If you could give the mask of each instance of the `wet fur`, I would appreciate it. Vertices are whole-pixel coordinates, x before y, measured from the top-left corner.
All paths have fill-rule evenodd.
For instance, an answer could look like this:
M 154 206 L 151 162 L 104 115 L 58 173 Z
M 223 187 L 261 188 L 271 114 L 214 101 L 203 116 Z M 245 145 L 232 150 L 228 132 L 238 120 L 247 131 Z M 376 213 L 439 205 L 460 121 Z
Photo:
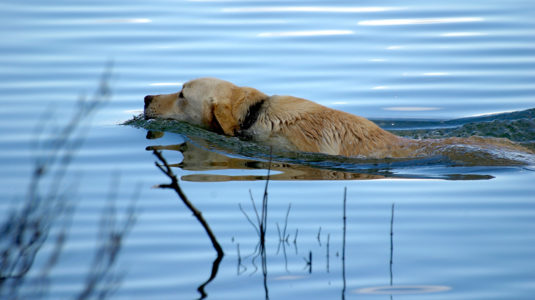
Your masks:
M 247 87 L 239 87 L 229 82 L 213 78 L 201 78 L 187 82 L 179 93 L 151 96 L 151 100 L 145 108 L 145 117 L 150 118 L 159 117 L 183 121 L 200 126 L 212 131 L 232 136 L 237 136 L 281 148 L 294 151 L 316 152 L 334 155 L 367 157 L 372 158 L 401 157 L 420 157 L 434 155 L 446 155 L 451 156 L 452 148 L 463 149 L 474 147 L 487 151 L 502 150 L 529 153 L 533 152 L 506 139 L 472 137 L 468 138 L 457 138 L 416 140 L 399 137 L 382 129 L 367 119 L 323 106 L 308 100 L 291 96 L 269 96 L 253 88 Z

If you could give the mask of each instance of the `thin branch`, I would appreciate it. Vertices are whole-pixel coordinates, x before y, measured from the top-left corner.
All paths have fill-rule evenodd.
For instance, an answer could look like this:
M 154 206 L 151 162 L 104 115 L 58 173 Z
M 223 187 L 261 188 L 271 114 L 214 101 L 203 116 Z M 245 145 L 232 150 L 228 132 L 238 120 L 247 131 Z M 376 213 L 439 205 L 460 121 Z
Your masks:
M 288 209 L 285 218 L 285 222 L 283 232 L 283 239 L 286 241 L 288 241 L 289 235 L 286 234 L 287 230 L 288 221 L 289 215 L 291 208 L 291 203 L 289 203 Z
M 201 295 L 200 299 L 205 299 L 207 295 L 204 288 L 216 277 L 220 264 L 224 256 L 224 252 L 217 240 L 210 227 L 202 215 L 202 214 L 189 200 L 180 187 L 178 179 L 172 171 L 171 168 L 159 150 L 153 150 L 153 153 L 163 165 L 156 162 L 155 165 L 171 180 L 171 184 L 159 185 L 160 188 L 168 188 L 174 190 L 183 202 L 193 214 L 198 221 L 202 226 L 210 239 L 213 247 L 217 251 L 217 256 L 212 265 L 211 273 L 209 278 L 196 289 Z
M 392 287 L 393 283 L 393 249 L 394 251 L 393 239 L 394 231 L 393 233 L 394 221 L 394 217 L 395 203 L 392 203 L 391 212 L 390 232 L 390 265 L 389 263 L 390 270 L 389 268 L 390 274 L 390 284 Z
M 257 227 L 246 212 L 244 210 L 240 203 L 238 203 L 240 210 L 244 215 L 249 223 L 251 224 L 257 233 L 259 236 L 260 234 L 259 229 Z
M 209 237 L 215 250 L 216 250 L 218 257 L 224 256 L 224 252 L 217 240 L 210 227 L 202 215 L 202 213 L 192 204 L 184 193 L 179 185 L 178 179 L 172 171 L 169 165 L 159 150 L 153 150 L 153 153 L 163 165 L 156 163 L 156 165 L 171 181 L 171 183 L 166 185 L 160 185 L 159 188 L 166 188 L 173 189 L 177 194 L 183 202 L 193 214 L 198 221 L 202 226 Z
M 251 202 L 257 219 L 258 224 L 262 223 L 261 222 L 260 217 L 258 213 L 258 210 L 257 210 L 253 195 L 252 196 L 252 192 L 250 188 L 249 191 L 249 193 Z
M 345 300 L 346 286 L 346 274 L 345 263 L 346 241 L 346 226 L 347 221 L 346 214 L 347 192 L 347 187 L 344 188 L 343 205 L 343 229 L 342 250 L 342 278 L 343 282 L 342 293 L 342 300 Z

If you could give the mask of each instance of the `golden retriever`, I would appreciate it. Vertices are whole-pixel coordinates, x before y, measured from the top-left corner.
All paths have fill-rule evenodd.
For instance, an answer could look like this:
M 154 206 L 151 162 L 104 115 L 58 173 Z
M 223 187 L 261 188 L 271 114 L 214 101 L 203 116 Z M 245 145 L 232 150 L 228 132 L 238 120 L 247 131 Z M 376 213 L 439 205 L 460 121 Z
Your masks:
M 448 154 L 454 146 L 466 149 L 475 147 L 490 151 L 502 149 L 509 151 L 531 153 L 528 149 L 513 143 L 506 139 L 473 137 L 469 138 L 456 138 L 417 140 L 400 137 L 386 131 L 367 119 L 323 106 L 308 100 L 291 96 L 267 95 L 253 88 L 237 86 L 227 81 L 214 78 L 200 78 L 185 83 L 181 91 L 173 94 L 149 95 L 144 98 L 144 118 L 164 118 L 187 122 L 218 133 L 255 141 L 285 150 L 323 153 L 332 155 L 355 156 L 371 158 L 414 157 Z

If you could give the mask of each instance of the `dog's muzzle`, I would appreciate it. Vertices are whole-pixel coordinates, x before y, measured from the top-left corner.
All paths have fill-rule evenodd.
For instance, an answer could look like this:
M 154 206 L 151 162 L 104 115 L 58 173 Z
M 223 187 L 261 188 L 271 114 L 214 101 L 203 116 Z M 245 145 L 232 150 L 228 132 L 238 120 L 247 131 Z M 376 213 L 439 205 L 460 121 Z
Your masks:
M 148 95 L 144 97 L 144 119 L 147 120 L 152 118 L 148 112 L 148 108 L 152 101 L 154 97 L 155 96 L 149 95 Z
M 146 110 L 152 101 L 154 97 L 155 96 L 149 95 L 148 95 L 144 97 L 144 109 Z

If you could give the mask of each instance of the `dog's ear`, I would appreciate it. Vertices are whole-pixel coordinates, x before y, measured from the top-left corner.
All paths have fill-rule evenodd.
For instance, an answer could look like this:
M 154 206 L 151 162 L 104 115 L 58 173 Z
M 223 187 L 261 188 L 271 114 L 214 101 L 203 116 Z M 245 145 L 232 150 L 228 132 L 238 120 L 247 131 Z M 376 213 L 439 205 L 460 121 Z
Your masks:
M 220 99 L 214 99 L 212 102 L 212 109 L 213 113 L 212 126 L 215 131 L 220 131 L 227 135 L 234 136 L 236 132 L 240 129 L 240 125 L 245 119 L 250 107 L 259 102 L 266 99 L 268 96 L 255 89 L 246 87 L 234 87 L 227 96 Z
M 233 136 L 236 129 L 238 127 L 236 119 L 233 117 L 230 102 L 226 101 L 213 101 L 211 105 L 212 105 L 212 114 L 213 114 L 210 126 L 215 132 L 228 135 Z

